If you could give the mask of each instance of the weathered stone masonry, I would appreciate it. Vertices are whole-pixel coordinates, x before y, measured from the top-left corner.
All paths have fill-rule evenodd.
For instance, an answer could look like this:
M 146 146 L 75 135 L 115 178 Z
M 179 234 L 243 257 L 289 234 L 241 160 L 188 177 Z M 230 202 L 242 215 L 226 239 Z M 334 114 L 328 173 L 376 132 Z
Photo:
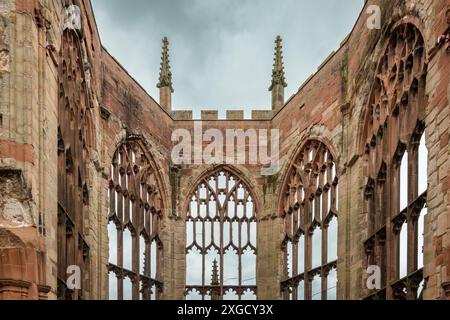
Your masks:
M 291 98 L 284 100 L 285 80 L 280 38 L 276 42 L 274 72 L 272 76 L 272 110 L 254 110 L 252 120 L 244 120 L 242 112 L 227 112 L 227 120 L 218 120 L 216 111 L 202 111 L 203 129 L 281 129 L 281 170 L 272 176 L 263 176 L 259 165 L 216 166 L 196 165 L 176 165 L 171 162 L 171 134 L 176 128 L 195 130 L 191 111 L 173 111 L 171 95 L 176 93 L 169 64 L 169 42 L 164 38 L 158 102 L 148 94 L 102 46 L 89 0 L 0 0 L 0 299 L 109 299 L 110 270 L 117 275 L 119 298 L 126 281 L 131 285 L 134 298 L 183 299 L 186 291 L 186 209 L 197 182 L 221 170 L 228 170 L 245 182 L 257 210 L 256 292 L 259 299 L 293 298 L 285 289 L 304 281 L 308 299 L 313 274 L 287 276 L 286 263 L 286 216 L 310 207 L 290 198 L 306 180 L 292 167 L 302 159 L 304 146 L 326 146 L 335 164 L 338 208 L 334 208 L 338 223 L 337 248 L 337 294 L 338 299 L 384 298 L 389 299 L 415 298 L 415 281 L 418 274 L 426 281 L 423 299 L 450 299 L 450 180 L 449 176 L 450 40 L 450 4 L 448 0 L 369 0 L 351 33 Z M 403 154 L 403 145 L 414 155 L 417 135 L 423 131 L 428 152 L 428 181 L 424 237 L 423 270 L 415 270 L 413 244 L 408 248 L 408 278 L 399 279 L 396 228 L 407 220 L 410 230 L 415 210 L 412 206 L 403 212 L 397 212 L 396 165 L 395 156 Z M 120 261 L 110 265 L 108 225 L 115 220 L 119 235 L 130 232 L 134 240 L 131 248 L 144 248 L 150 256 L 153 240 L 158 242 L 157 271 L 147 262 L 140 268 L 138 254 L 133 254 L 132 270 L 126 270 Z M 391 192 L 388 210 L 377 209 L 387 223 L 383 226 L 369 208 L 372 186 L 384 181 L 384 173 Z M 366 288 L 366 269 L 369 261 L 381 261 L 386 281 L 381 291 L 372 292 Z M 73 264 L 82 267 L 82 289 L 73 291 L 65 285 L 66 267 Z M 371 30 L 366 26 L 366 8 L 373 4 L 381 6 L 383 28 Z M 397 104 L 413 122 L 398 132 L 394 128 Z M 332 189 L 332 185 L 323 180 L 310 196 L 311 201 Z M 325 257 L 320 269 L 312 269 L 310 258 L 306 269 L 324 274 L 330 270 Z M 323 171 L 315 164 L 327 163 L 324 159 L 310 162 L 312 178 Z M 404 40 L 410 52 L 390 51 L 390 47 L 401 48 Z M 110 200 L 117 195 L 123 198 L 123 206 Z M 385 123 L 389 128 L 370 138 Z M 214 298 L 224 294 L 213 285 Z M 152 167 L 140 166 L 140 159 L 145 159 Z M 409 200 L 421 196 L 409 190 Z M 411 74 L 416 80 L 398 82 Z M 390 69 L 383 70 L 384 56 Z M 385 111 L 379 107 L 389 100 Z M 155 217 L 156 225 L 146 217 Z

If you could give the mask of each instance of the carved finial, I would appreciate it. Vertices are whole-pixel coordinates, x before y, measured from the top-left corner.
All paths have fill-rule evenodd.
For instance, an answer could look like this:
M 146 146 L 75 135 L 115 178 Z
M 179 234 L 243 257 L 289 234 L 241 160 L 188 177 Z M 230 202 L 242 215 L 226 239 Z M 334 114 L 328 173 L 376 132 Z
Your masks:
M 218 264 L 216 259 L 215 258 L 213 262 L 212 271 L 211 286 L 219 286 L 219 279 Z
M 169 49 L 169 42 L 167 38 L 168 37 L 164 37 L 162 41 L 163 43 L 162 52 L 161 65 L 160 70 L 159 81 L 157 85 L 158 88 L 169 87 L 172 93 L 174 92 L 172 84 L 172 74 L 170 70 Z
M 275 41 L 276 46 L 275 47 L 275 51 L 274 64 L 272 74 L 272 83 L 268 91 L 272 91 L 272 90 L 276 85 L 280 85 L 285 88 L 287 84 L 285 80 L 285 76 L 283 60 L 282 42 L 282 38 L 278 35 Z

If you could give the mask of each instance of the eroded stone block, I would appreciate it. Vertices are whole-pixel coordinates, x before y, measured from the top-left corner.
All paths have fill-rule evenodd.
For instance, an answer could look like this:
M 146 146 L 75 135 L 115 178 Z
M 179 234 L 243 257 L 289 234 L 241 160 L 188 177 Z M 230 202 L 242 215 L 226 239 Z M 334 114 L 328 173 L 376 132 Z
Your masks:
M 34 225 L 34 221 L 32 212 L 30 192 L 28 190 L 23 179 L 21 171 L 17 170 L 0 170 L 0 227 L 17 228 L 30 227 Z
M 64 21 L 63 30 L 68 30 L 66 29 L 80 31 L 81 29 L 81 11 L 79 7 L 75 5 L 71 5 L 66 8 L 65 7 L 64 16 Z

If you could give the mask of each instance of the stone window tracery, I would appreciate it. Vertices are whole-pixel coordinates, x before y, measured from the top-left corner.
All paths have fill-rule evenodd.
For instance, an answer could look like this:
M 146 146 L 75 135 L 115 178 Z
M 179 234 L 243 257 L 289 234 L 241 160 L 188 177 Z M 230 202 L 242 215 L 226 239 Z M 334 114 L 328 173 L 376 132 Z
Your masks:
M 186 293 L 187 299 L 198 300 L 220 299 L 235 300 L 256 299 L 256 251 L 257 215 L 255 201 L 252 192 L 241 178 L 226 168 L 218 168 L 201 179 L 189 198 L 190 202 L 187 209 L 186 220 Z
M 380 61 L 364 123 L 363 142 L 362 146 L 366 163 L 365 210 L 367 229 L 367 237 L 364 243 L 366 256 L 366 266 L 378 266 L 381 271 L 381 289 L 368 291 L 367 299 L 419 299 L 425 284 L 423 277 L 423 242 L 424 220 L 427 210 L 427 173 L 428 153 L 425 144 L 425 130 L 424 115 L 426 107 L 425 82 L 427 68 L 423 37 L 418 29 L 413 24 L 404 24 L 399 26 L 392 32 L 384 54 Z
M 109 184 L 108 200 L 109 206 L 108 210 L 109 222 L 108 226 L 109 246 L 109 300 L 155 300 L 159 298 L 163 289 L 162 276 L 162 243 L 160 238 L 161 222 L 163 216 L 160 189 L 155 169 L 140 140 L 136 139 L 131 139 L 122 144 L 115 153 L 111 167 L 111 174 Z
M 57 241 L 58 265 L 58 299 L 78 300 L 88 298 L 89 288 L 89 247 L 86 237 L 87 232 L 84 225 L 89 206 L 89 189 L 87 185 L 87 166 L 89 150 L 92 142 L 90 136 L 91 128 L 87 120 L 90 115 L 83 61 L 83 57 L 79 35 L 74 31 L 65 31 L 62 38 L 61 49 L 61 60 L 58 72 L 59 85 L 58 108 L 58 218 Z M 67 285 L 68 269 L 72 266 L 79 266 L 81 273 L 81 289 L 70 289 Z
M 325 144 L 316 140 L 309 140 L 302 148 L 289 171 L 287 180 L 283 190 L 283 202 L 282 215 L 284 219 L 284 232 L 285 236 L 282 246 L 283 253 L 284 279 L 281 284 L 281 288 L 284 299 L 297 300 L 317 300 L 336 299 L 336 293 L 337 279 L 336 275 L 337 261 L 337 252 L 338 180 L 335 162 L 331 153 Z

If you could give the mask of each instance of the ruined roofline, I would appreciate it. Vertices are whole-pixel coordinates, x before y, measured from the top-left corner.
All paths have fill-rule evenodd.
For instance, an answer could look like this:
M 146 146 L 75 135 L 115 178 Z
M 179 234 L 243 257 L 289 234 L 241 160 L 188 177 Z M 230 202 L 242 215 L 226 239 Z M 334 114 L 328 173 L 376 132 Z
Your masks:
M 331 52 L 318 67 L 316 71 L 311 74 L 300 86 L 296 93 L 292 94 L 287 100 L 282 108 L 275 112 L 271 120 L 274 120 L 295 97 L 300 94 L 306 87 L 318 74 L 321 70 L 325 68 L 332 59 L 344 48 L 345 48 L 354 32 L 363 15 L 366 10 L 366 7 L 369 1 L 370 0 L 364 0 L 364 5 L 350 32 L 347 35 L 341 42 L 338 49 Z
M 200 119 L 194 119 L 192 109 L 182 110 L 176 110 L 169 112 L 165 110 L 127 70 L 102 44 L 101 48 L 126 74 L 138 87 L 147 97 L 151 99 L 160 110 L 174 121 L 196 121 L 194 120 L 210 121 L 269 121 L 273 119 L 274 113 L 271 109 L 251 110 L 252 117 L 249 119 L 244 119 L 244 110 L 238 110 L 234 109 L 226 110 L 226 119 L 219 119 L 218 110 L 208 110 L 204 109 L 200 111 L 202 115 Z
M 113 60 L 130 78 L 161 110 L 165 114 L 170 117 L 172 121 L 195 121 L 195 120 L 210 121 L 273 121 L 295 97 L 299 95 L 304 89 L 318 74 L 321 70 L 325 68 L 328 64 L 348 43 L 356 27 L 360 21 L 365 10 L 369 0 L 364 0 L 364 5 L 351 30 L 343 40 L 337 50 L 331 52 L 317 68 L 317 70 L 313 73 L 300 85 L 299 89 L 286 100 L 281 108 L 277 110 L 263 109 L 265 110 L 251 110 L 252 115 L 251 119 L 244 119 L 243 110 L 226 110 L 226 119 L 219 119 L 218 112 L 217 110 L 201 110 L 201 119 L 193 119 L 193 110 L 174 110 L 169 112 L 162 107 L 148 92 L 127 70 L 106 48 L 103 44 L 99 32 L 98 35 L 102 51 L 106 52 Z M 95 23 L 96 23 L 94 11 L 92 10 Z M 92 5 L 89 0 L 90 7 L 92 8 Z
M 132 81 L 138 86 L 138 88 L 142 90 L 144 94 L 154 102 L 161 110 L 165 114 L 171 118 L 173 120 L 174 120 L 169 112 L 168 112 L 163 108 L 160 105 L 147 91 L 127 70 L 109 51 L 105 48 L 103 44 L 101 44 L 102 52 L 106 52 L 106 53 L 117 65 L 119 67 L 125 72 L 127 76 L 129 76 Z
M 225 118 L 219 118 L 219 110 L 207 110 L 205 109 L 201 110 L 201 115 L 199 119 L 194 119 L 193 114 L 193 110 L 186 110 L 175 110 L 171 112 L 172 119 L 175 121 L 271 121 L 273 118 L 274 111 L 269 109 L 263 110 L 251 110 L 251 118 L 245 118 L 245 114 L 244 110 L 238 110 L 234 109 L 226 110 L 226 114 Z

